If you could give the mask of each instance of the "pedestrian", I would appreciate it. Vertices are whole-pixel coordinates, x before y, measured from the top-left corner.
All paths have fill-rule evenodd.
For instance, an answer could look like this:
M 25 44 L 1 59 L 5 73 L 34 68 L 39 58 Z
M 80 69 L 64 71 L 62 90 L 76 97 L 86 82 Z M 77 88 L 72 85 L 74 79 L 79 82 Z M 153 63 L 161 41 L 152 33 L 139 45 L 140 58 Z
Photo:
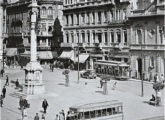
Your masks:
M 3 96 L 4 99 L 6 95 L 6 90 L 5 85 L 2 90 Z
M 19 87 L 19 83 L 18 78 L 15 83 L 17 89 Z
M 59 115 L 57 113 L 56 116 L 55 120 L 59 120 Z
M 53 73 L 54 67 L 53 63 L 51 67 L 52 71 Z
M 103 82 L 101 78 L 100 83 L 102 89 L 103 86 Z
M 3 95 L 1 93 L 0 100 L 0 104 L 2 108 L 3 106 Z
M 21 95 L 19 102 L 20 109 L 22 109 L 24 105 L 24 100 Z
M 164 78 L 163 74 L 161 74 L 160 79 L 163 84 L 164 84 Z
M 65 120 L 63 115 L 62 112 L 59 112 L 59 120 Z
M 112 91 L 113 90 L 117 89 L 116 88 L 117 83 L 116 81 L 113 85 Z
M 46 99 L 45 98 L 42 104 L 43 110 L 44 108 L 44 112 L 45 114 L 48 106 L 48 103 Z
M 5 85 L 8 86 L 9 86 L 9 79 L 7 74 L 6 77 L 6 81 Z
M 41 119 L 41 120 L 45 120 L 45 117 L 43 113 Z
M 4 69 L 2 69 L 1 72 L 2 77 L 3 77 L 4 71 Z
M 34 120 L 39 120 L 39 116 L 37 112 L 34 118 Z
M 65 120 L 65 114 L 64 110 L 62 110 L 62 114 L 64 119 Z

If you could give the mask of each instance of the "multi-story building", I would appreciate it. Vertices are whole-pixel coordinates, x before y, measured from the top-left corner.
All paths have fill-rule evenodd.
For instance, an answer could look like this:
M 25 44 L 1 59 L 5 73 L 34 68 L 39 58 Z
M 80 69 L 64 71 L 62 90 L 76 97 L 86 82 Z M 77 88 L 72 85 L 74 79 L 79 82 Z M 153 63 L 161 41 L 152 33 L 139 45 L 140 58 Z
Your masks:
M 141 78 L 143 72 L 144 79 L 152 80 L 153 79 L 155 74 L 161 75 L 165 75 L 165 27 L 164 23 L 165 11 L 164 4 L 165 6 L 165 0 L 138 0 L 137 3 L 137 10 L 134 10 L 132 14 L 129 18 L 130 22 L 130 34 L 131 32 L 130 40 L 131 38 L 130 45 L 131 67 L 132 75 L 130 76 L 137 78 L 137 77 Z
M 19 0 L 16 2 L 12 3 L 8 3 L 6 6 L 6 14 L 7 12 L 6 21 L 6 31 L 8 35 L 7 43 L 7 47 L 10 48 L 18 48 L 18 53 L 20 53 L 22 48 L 24 49 L 25 48 L 28 52 L 30 49 L 30 23 L 31 23 L 30 19 L 31 9 L 29 6 L 31 2 L 31 0 Z M 38 6 L 38 11 L 36 28 L 37 40 L 37 48 L 39 56 L 39 59 L 43 60 L 52 59 L 53 57 L 52 50 L 53 52 L 52 39 L 52 31 L 53 33 L 55 19 L 59 20 L 62 27 L 62 14 L 63 2 L 62 2 L 58 0 L 37 0 Z
M 87 67 L 93 68 L 93 62 L 98 59 L 105 60 L 111 59 L 116 60 L 123 61 L 127 62 L 129 57 L 128 53 L 129 47 L 128 47 L 129 26 L 127 23 L 127 15 L 129 14 L 131 6 L 129 0 L 64 0 L 64 6 L 63 10 L 64 20 L 63 34 L 64 40 L 61 46 L 64 50 L 64 52 L 67 50 L 73 50 L 79 48 L 80 52 L 80 56 L 81 58 L 81 53 L 88 53 L 89 57 L 87 62 L 86 63 Z

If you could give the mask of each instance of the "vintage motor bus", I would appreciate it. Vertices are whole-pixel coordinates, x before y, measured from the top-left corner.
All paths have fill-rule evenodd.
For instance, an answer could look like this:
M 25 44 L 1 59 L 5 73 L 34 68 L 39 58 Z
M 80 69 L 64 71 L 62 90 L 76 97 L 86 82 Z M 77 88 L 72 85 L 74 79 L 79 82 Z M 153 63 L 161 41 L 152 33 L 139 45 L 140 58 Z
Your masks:
M 116 100 L 111 100 L 113 101 L 98 102 L 94 103 L 86 104 L 83 105 L 70 107 L 69 112 L 70 110 L 70 114 L 68 115 L 68 119 L 71 120 L 121 120 L 125 119 L 122 117 L 124 117 L 123 110 L 123 106 L 122 102 L 120 102 Z
M 111 61 L 99 60 L 95 62 L 94 63 L 95 68 L 94 66 L 94 68 L 96 72 L 97 76 L 108 75 L 113 78 L 115 79 L 122 80 L 128 80 L 129 78 L 129 65 L 125 63 L 117 61 Z

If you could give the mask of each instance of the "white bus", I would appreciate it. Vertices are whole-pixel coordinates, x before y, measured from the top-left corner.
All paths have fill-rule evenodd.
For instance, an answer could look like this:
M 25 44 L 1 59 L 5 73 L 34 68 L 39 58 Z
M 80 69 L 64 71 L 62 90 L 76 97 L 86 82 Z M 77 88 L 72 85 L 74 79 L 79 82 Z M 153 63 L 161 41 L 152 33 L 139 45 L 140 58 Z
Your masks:
M 68 120 L 123 120 L 123 115 L 124 117 L 123 110 L 123 106 L 122 102 L 120 102 L 116 100 L 112 100 L 112 101 L 99 102 L 95 103 L 85 104 L 83 105 L 70 107 L 69 112 L 71 113 L 68 116 Z

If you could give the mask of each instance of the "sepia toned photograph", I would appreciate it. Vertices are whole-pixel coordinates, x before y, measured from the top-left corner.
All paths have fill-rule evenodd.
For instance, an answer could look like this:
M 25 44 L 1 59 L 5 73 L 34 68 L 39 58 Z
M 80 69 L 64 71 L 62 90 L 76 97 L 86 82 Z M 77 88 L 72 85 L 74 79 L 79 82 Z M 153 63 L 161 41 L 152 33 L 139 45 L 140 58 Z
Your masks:
M 165 0 L 0 0 L 0 120 L 165 120 L 164 94 L 165 74 Z

